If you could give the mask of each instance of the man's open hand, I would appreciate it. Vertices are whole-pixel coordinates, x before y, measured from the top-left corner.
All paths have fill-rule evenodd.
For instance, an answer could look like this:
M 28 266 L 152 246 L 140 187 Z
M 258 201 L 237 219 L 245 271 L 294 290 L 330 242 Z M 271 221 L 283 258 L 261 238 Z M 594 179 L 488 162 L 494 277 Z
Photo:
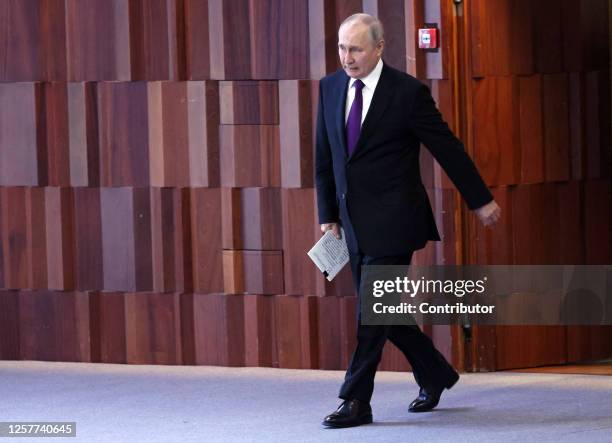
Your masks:
M 499 219 L 501 215 L 501 209 L 493 199 L 491 202 L 475 210 L 475 212 L 478 217 L 485 226 L 491 226 L 496 223 Z
M 337 239 L 340 239 L 341 237 L 340 225 L 337 223 L 325 223 L 320 225 L 322 233 L 323 232 L 324 233 L 329 230 L 331 230 L 334 235 Z

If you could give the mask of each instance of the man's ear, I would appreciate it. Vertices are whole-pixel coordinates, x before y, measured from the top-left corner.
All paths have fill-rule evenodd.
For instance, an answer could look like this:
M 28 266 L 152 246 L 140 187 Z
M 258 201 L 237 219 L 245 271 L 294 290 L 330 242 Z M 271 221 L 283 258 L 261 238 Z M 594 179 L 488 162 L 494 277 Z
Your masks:
M 384 40 L 380 40 L 377 45 L 377 49 L 379 50 L 381 56 L 384 49 Z

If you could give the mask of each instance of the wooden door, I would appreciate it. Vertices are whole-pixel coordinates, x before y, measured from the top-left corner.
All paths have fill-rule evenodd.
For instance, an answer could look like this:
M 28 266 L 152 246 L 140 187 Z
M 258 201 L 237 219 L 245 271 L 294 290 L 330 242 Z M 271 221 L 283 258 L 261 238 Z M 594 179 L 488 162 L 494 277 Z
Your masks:
M 461 34 L 457 41 L 463 48 L 458 77 L 465 97 L 464 124 L 469 149 L 478 167 L 503 210 L 502 220 L 494 230 L 483 229 L 472 216 L 464 213 L 464 258 L 466 263 L 530 265 L 541 264 L 608 264 L 612 262 L 612 177 L 610 137 L 609 4 L 606 0 L 556 1 L 500 0 L 465 0 L 458 18 Z M 466 370 L 497 370 L 599 359 L 612 356 L 612 328 L 605 326 L 528 326 L 476 327 L 466 351 Z

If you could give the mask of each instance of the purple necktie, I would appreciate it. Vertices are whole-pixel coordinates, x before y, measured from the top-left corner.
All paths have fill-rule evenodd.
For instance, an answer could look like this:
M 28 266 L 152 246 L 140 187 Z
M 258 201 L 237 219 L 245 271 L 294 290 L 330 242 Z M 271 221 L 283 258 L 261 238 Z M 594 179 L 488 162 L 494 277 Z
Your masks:
M 363 102 L 362 90 L 364 83 L 358 78 L 353 85 L 355 89 L 355 96 L 350 109 L 346 126 L 346 135 L 348 154 L 350 157 L 355 150 L 360 133 L 361 125 Z

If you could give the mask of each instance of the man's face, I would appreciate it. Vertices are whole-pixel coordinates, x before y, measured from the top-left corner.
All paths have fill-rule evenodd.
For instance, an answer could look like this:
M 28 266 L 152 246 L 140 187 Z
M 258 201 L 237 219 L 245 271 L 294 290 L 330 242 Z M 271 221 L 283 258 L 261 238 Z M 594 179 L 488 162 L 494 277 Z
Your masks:
M 384 42 L 383 40 L 377 43 L 373 42 L 370 35 L 368 26 L 361 23 L 356 23 L 343 26 L 339 29 L 339 35 L 338 48 L 340 61 L 343 68 L 348 75 L 353 78 L 361 78 L 365 77 L 374 69 L 380 58 L 382 53 Z

